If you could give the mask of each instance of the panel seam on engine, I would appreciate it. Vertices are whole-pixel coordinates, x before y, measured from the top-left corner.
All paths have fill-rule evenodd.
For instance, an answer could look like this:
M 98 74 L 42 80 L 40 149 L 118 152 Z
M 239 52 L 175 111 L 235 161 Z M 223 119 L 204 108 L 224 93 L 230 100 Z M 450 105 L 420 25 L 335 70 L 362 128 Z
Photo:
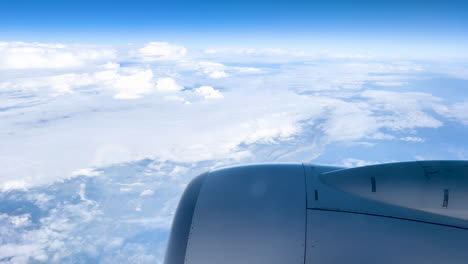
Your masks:
M 334 209 L 314 208 L 307 208 L 307 210 L 327 211 L 331 212 L 348 213 L 353 214 L 366 215 L 380 217 L 409 221 L 427 224 L 430 224 L 442 226 L 454 228 L 466 230 L 468 230 L 468 227 L 464 227 L 447 224 L 431 222 L 422 220 L 419 220 L 407 218 L 392 216 L 384 215 L 369 213 L 353 211 L 339 210 Z

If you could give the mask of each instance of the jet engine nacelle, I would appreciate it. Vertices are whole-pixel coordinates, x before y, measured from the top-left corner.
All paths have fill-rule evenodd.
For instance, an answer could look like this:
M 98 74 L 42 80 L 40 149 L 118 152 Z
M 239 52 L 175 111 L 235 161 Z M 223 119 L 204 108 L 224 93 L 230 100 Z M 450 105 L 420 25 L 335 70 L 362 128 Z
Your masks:
M 349 169 L 336 167 L 304 164 L 285 164 L 251 165 L 219 169 L 198 176 L 187 187 L 182 197 L 175 215 L 164 264 L 279 264 L 380 263 L 468 263 L 468 161 L 422 161 L 375 165 Z

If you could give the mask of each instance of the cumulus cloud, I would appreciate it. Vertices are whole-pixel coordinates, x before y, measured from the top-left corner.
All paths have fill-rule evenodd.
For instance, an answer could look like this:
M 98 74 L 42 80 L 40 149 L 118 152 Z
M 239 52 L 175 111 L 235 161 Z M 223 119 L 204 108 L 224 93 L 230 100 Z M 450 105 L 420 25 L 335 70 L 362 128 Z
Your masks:
M 205 74 L 211 78 L 216 79 L 223 78 L 228 76 L 230 75 L 225 72 L 226 68 L 227 67 L 220 63 L 210 62 L 200 62 L 199 65 L 202 70 Z
M 186 48 L 182 46 L 170 44 L 165 42 L 150 42 L 140 49 L 138 51 L 141 57 L 146 61 L 151 61 L 178 60 L 184 58 L 187 52 Z
M 169 92 L 167 93 L 173 92 L 177 92 L 183 89 L 183 86 L 180 85 L 176 83 L 176 82 L 173 78 L 167 77 L 162 77 L 164 78 L 159 78 L 156 83 L 156 90 L 159 92 Z
M 116 51 L 113 49 L 88 46 L 57 44 L 34 43 L 18 42 L 0 42 L 0 69 L 55 69 L 81 67 L 91 63 L 97 63 L 116 58 Z
M 210 86 L 202 86 L 200 87 L 195 89 L 195 91 L 206 99 L 219 99 L 224 98 L 223 94 L 218 90 L 217 90 Z
M 140 97 L 144 94 L 148 93 L 154 90 L 153 76 L 153 72 L 150 70 L 143 71 L 137 71 L 128 75 L 121 76 L 117 76 L 117 77 L 113 82 L 113 88 L 117 89 L 117 93 L 114 97 L 118 99 L 135 99 Z
M 117 99 L 134 99 L 142 97 L 144 95 L 155 91 L 155 83 L 153 79 L 154 75 L 152 69 L 146 69 L 129 67 L 121 68 L 117 63 L 109 63 L 96 69 L 98 71 L 86 73 L 68 73 L 49 76 L 31 77 L 25 77 L 19 80 L 0 82 L 0 90 L 11 90 L 15 89 L 46 94 L 54 96 L 73 93 L 78 89 L 85 87 L 92 87 L 95 92 L 110 91 L 114 93 L 113 97 Z

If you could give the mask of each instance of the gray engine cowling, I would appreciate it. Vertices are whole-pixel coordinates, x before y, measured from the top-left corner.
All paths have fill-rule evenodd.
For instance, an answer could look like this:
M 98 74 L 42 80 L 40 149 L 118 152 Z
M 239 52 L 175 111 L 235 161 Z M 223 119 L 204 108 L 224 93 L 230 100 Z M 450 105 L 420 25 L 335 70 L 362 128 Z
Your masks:
M 304 164 L 273 164 L 240 166 L 216 170 L 199 176 L 188 185 L 180 201 L 173 223 L 165 260 L 165 264 L 231 264 L 250 263 L 254 264 L 297 263 L 360 263 L 468 263 L 468 162 L 454 161 L 429 161 L 425 162 L 411 162 L 377 165 L 349 169 L 336 167 Z

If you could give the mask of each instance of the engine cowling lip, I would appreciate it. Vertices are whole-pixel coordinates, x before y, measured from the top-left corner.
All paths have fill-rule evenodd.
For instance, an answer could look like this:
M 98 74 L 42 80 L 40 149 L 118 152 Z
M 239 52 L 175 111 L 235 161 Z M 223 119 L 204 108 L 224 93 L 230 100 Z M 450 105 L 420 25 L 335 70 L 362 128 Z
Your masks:
M 184 264 L 188 241 L 189 239 L 193 216 L 195 211 L 196 205 L 204 180 L 209 172 L 206 172 L 194 178 L 188 185 L 182 195 L 175 213 L 167 246 L 164 262 L 164 264 Z

